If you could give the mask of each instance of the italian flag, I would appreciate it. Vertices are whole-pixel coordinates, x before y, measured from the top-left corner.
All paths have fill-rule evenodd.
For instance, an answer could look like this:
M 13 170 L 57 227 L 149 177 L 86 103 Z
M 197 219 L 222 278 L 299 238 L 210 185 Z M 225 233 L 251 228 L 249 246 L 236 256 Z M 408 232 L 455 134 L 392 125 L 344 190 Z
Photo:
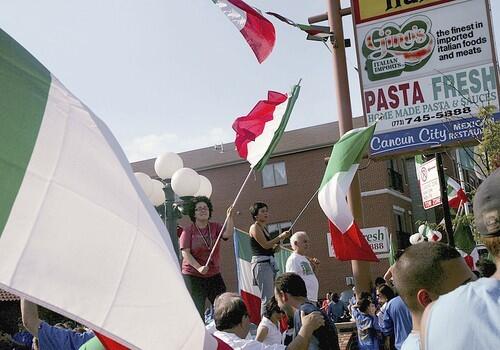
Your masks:
M 465 192 L 461 187 L 459 183 L 452 178 L 446 175 L 445 177 L 447 182 L 447 187 L 448 201 L 450 208 L 458 209 L 462 205 L 468 202 L 468 198 Z M 421 155 L 415 155 L 415 163 L 417 178 L 419 177 L 421 165 L 424 163 L 423 156 Z
M 290 95 L 272 91 L 268 92 L 267 100 L 262 100 L 258 102 L 248 115 L 237 118 L 234 122 L 232 127 L 236 133 L 235 146 L 240 156 L 249 162 L 251 167 L 257 170 L 261 170 L 264 166 L 276 147 L 285 129 L 300 91 L 300 86 L 295 84 Z
M 316 40 L 322 41 L 326 41 L 326 40 L 333 35 L 330 31 L 329 27 L 309 25 L 299 24 L 277 13 L 273 12 L 266 12 L 266 14 L 271 15 L 283 22 L 287 24 L 295 27 L 307 33 L 308 35 Z
M 251 322 L 258 325 L 261 319 L 260 311 L 261 307 L 261 293 L 258 286 L 253 286 L 253 278 L 251 264 L 252 253 L 250 243 L 250 237 L 248 233 L 235 228 L 234 233 L 234 244 L 239 292 L 247 307 Z
M 468 198 L 465 192 L 461 187 L 459 183 L 452 178 L 446 175 L 447 184 L 448 202 L 450 207 L 456 209 L 467 202 L 468 202 Z
M 361 159 L 374 132 L 376 124 L 371 126 L 352 130 L 343 135 L 339 141 L 334 145 L 318 194 L 319 203 L 329 221 L 330 232 L 333 246 L 337 259 L 342 261 L 351 260 L 379 261 L 354 220 L 346 199 L 347 193 L 358 168 Z
M 234 246 L 235 252 L 239 292 L 247 307 L 251 322 L 257 325 L 260 323 L 261 317 L 260 313 L 261 303 L 261 293 L 258 287 L 253 285 L 253 277 L 251 263 L 252 253 L 250 243 L 250 236 L 247 232 L 234 228 Z M 278 274 L 285 272 L 286 261 L 291 253 L 284 249 L 280 249 L 275 255 L 275 259 L 279 270 Z
M 217 340 L 207 333 L 185 286 L 168 232 L 134 176 L 125 154 L 105 124 L 74 96 L 43 66 L 20 45 L 0 29 L 0 194 L 0 288 L 25 298 L 83 324 L 129 349 L 158 349 L 166 347 L 173 349 L 215 349 L 218 345 Z
M 275 41 L 275 31 L 274 26 L 255 9 L 240 0 L 212 0 L 222 11 L 241 33 L 253 51 L 259 63 L 261 63 L 269 56 L 273 49 Z

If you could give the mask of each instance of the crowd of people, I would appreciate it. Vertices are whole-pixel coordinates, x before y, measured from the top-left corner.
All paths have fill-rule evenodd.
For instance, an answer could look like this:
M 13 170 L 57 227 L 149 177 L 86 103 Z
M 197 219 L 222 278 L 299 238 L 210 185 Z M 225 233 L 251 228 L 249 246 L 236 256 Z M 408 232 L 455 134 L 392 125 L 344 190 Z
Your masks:
M 340 292 L 329 292 L 324 300 L 318 299 L 319 281 L 315 275 L 320 261 L 309 256 L 309 235 L 301 230 L 292 235 L 287 231 L 273 238 L 266 228 L 269 212 L 266 203 L 257 202 L 249 209 L 254 222 L 250 228 L 253 280 L 262 293 L 261 321 L 253 337 L 249 335 L 251 327 L 248 309 L 240 295 L 228 292 L 220 272 L 220 245 L 216 246 L 212 260 L 208 259 L 223 225 L 210 222 L 213 209 L 210 200 L 205 197 L 196 197 L 187 210 L 193 224 L 184 229 L 180 237 L 180 247 L 183 259 L 182 272 L 187 287 L 202 319 L 206 316 L 212 324 L 206 327 L 211 333 L 234 349 L 257 350 L 299 349 L 320 350 L 340 349 L 336 324 L 352 321 L 357 331 L 357 348 L 361 350 L 472 349 L 495 349 L 500 345 L 500 168 L 482 183 L 474 198 L 475 223 L 482 241 L 495 261 L 496 269 L 487 268 L 487 274 L 474 273 L 454 247 L 438 242 L 424 242 L 409 246 L 385 275 L 376 279 L 371 290 L 358 293 L 353 285 Z M 15 336 L 0 333 L 0 349 L 60 349 L 79 350 L 90 339 L 95 337 L 94 333 L 80 326 L 70 329 L 64 323 L 52 326 L 39 318 L 37 305 L 25 300 L 21 300 L 22 326 Z M 289 237 L 293 252 L 286 263 L 286 272 L 278 276 L 273 254 L 282 241 Z M 229 239 L 233 232 L 233 207 L 227 209 L 227 224 L 222 236 L 223 241 Z M 207 301 L 211 312 L 206 314 Z

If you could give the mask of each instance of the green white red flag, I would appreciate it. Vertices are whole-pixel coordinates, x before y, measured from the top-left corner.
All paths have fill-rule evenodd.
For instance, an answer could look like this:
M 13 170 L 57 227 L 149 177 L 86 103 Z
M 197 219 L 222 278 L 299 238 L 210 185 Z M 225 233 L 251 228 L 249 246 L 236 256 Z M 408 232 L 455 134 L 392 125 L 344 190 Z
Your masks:
M 237 268 L 238 286 L 239 292 L 247 307 L 251 322 L 258 325 L 261 319 L 260 310 L 261 312 L 261 293 L 258 287 L 253 285 L 253 278 L 251 264 L 252 254 L 249 234 L 241 230 L 234 228 L 234 244 L 236 263 Z M 283 273 L 285 270 L 286 261 L 291 253 L 286 250 L 282 249 L 274 255 L 279 270 L 278 273 Z
M 330 232 L 333 246 L 337 259 L 344 261 L 349 260 L 378 261 L 378 259 L 355 222 L 346 199 L 347 193 L 358 168 L 361 159 L 373 135 L 376 124 L 371 126 L 352 130 L 343 135 L 333 148 L 321 185 L 318 194 L 319 203 L 329 221 Z
M 300 24 L 293 21 L 277 13 L 273 12 L 266 12 L 266 14 L 273 16 L 283 22 L 287 24 L 297 28 L 302 31 L 306 33 L 311 37 L 315 38 L 315 40 L 325 41 L 333 35 L 328 27 Z
M 256 10 L 241 0 L 212 0 L 235 26 L 243 36 L 254 53 L 259 63 L 261 63 L 269 56 L 273 49 L 275 42 L 275 30 L 273 25 Z
M 295 84 L 290 95 L 272 91 L 269 91 L 267 100 L 262 100 L 258 102 L 248 115 L 237 118 L 234 122 L 232 127 L 236 133 L 235 144 L 237 150 L 240 156 L 248 161 L 251 167 L 257 170 L 261 170 L 265 165 L 267 161 L 272 154 L 285 130 L 287 124 L 300 91 L 300 86 Z
M 217 340 L 207 333 L 185 286 L 167 230 L 137 181 L 121 148 L 106 125 L 69 91 L 39 62 L 4 31 L 0 30 L 0 194 L 0 287 L 68 317 L 131 349 L 217 349 Z
M 261 318 L 260 312 L 261 308 L 261 293 L 259 287 L 253 284 L 253 278 L 251 264 L 252 253 L 250 243 L 250 236 L 245 232 L 235 228 L 233 237 L 234 239 L 234 244 L 239 292 L 247 307 L 249 313 L 250 321 L 255 324 L 259 325 Z

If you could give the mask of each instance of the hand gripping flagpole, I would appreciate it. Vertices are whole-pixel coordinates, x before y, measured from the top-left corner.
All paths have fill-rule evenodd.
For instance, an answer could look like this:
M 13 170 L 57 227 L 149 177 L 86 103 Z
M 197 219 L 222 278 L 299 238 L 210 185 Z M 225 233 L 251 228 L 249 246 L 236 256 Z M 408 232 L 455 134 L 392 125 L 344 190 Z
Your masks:
M 208 266 L 208 265 L 212 258 L 216 248 L 226 228 L 229 216 L 230 215 L 226 215 L 226 217 L 220 232 L 219 233 L 213 247 L 207 260 L 204 266 Z M 237 194 L 230 208 L 233 209 L 241 194 L 253 171 L 253 168 L 250 168 L 250 170 L 246 177 Z

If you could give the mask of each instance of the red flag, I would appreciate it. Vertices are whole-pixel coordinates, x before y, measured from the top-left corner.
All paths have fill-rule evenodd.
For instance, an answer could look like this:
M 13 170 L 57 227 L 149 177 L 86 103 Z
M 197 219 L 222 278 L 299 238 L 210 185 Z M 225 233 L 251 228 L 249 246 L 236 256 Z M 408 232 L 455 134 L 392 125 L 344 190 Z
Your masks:
M 353 223 L 346 232 L 342 233 L 333 223 L 329 221 L 329 226 L 333 248 L 336 258 L 341 261 L 352 260 L 370 261 L 377 262 L 379 261 L 375 254 L 361 232 L 356 223 Z
M 256 10 L 240 0 L 212 0 L 238 29 L 249 45 L 257 58 L 258 62 L 261 63 L 267 58 L 272 51 L 275 41 L 275 30 L 273 25 Z
M 94 332 L 99 340 L 102 344 L 106 350 L 129 350 L 128 348 L 105 336 L 96 332 Z

